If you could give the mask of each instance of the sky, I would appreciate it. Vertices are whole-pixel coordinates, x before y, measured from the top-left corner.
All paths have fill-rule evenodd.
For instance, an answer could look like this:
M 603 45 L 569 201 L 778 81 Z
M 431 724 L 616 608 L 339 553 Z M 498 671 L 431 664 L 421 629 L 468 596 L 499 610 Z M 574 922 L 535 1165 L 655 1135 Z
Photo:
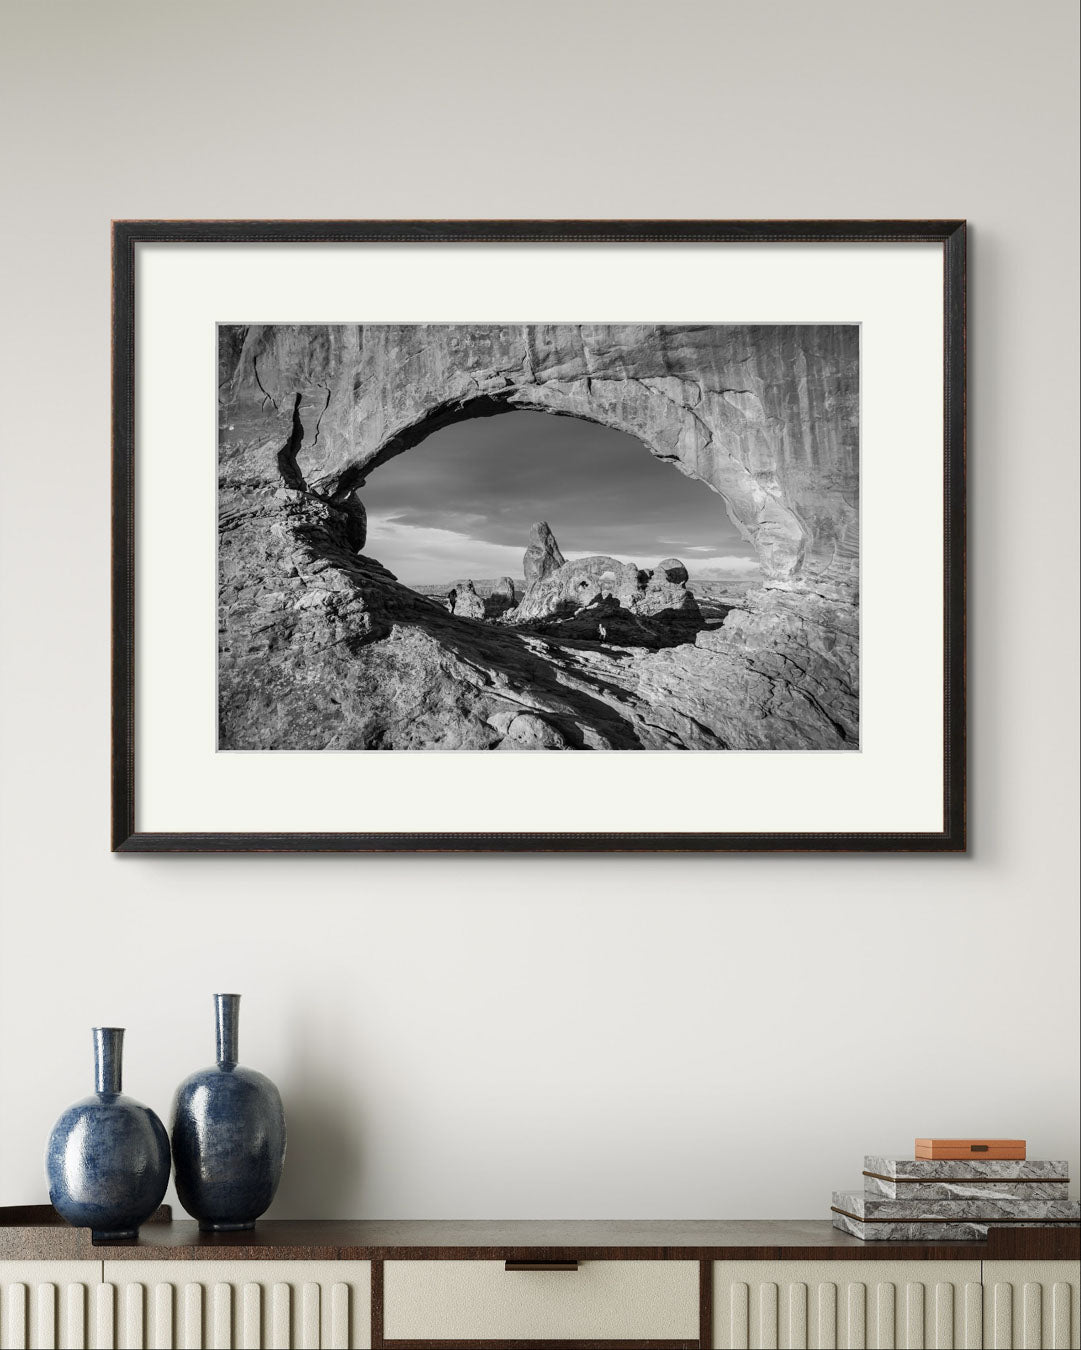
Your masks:
M 531 411 L 513 412 L 452 423 L 372 472 L 360 494 L 369 513 L 366 553 L 380 561 L 407 584 L 443 584 L 466 578 L 520 577 L 531 523 L 546 519 L 567 559 L 604 553 L 649 568 L 668 556 L 682 559 L 693 577 L 746 581 L 759 575 L 754 552 L 728 518 L 721 496 L 652 456 L 640 441 L 622 432 L 577 419 Z

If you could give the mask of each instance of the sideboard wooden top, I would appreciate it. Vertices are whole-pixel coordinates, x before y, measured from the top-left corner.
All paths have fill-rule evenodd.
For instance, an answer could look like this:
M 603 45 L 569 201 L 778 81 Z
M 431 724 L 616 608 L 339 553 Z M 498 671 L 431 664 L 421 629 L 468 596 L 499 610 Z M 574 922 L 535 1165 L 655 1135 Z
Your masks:
M 1077 1225 L 992 1230 L 988 1242 L 863 1242 L 833 1228 L 828 1220 L 567 1221 L 261 1220 L 252 1233 L 202 1234 L 194 1221 L 161 1218 L 144 1225 L 136 1242 L 92 1244 L 88 1230 L 71 1228 L 47 1206 L 0 1207 L 0 1260 L 216 1260 L 523 1259 L 717 1259 L 1004 1260 L 1075 1259 L 1081 1254 L 1081 1234 Z

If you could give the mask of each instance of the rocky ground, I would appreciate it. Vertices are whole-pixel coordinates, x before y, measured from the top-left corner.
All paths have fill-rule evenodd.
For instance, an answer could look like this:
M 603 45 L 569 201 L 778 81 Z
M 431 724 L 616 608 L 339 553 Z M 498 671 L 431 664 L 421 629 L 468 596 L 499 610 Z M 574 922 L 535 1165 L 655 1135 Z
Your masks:
M 682 581 L 623 575 L 614 595 L 600 559 L 540 568 L 521 603 L 497 616 L 450 613 L 445 603 L 407 588 L 356 546 L 363 529 L 355 502 L 336 503 L 305 487 L 280 487 L 226 475 L 220 483 L 220 745 L 222 749 L 429 749 L 456 750 L 594 749 L 848 749 L 857 746 L 856 627 L 853 607 L 809 594 L 767 590 L 747 595 L 743 607 L 703 614 Z M 580 605 L 567 602 L 563 593 L 576 578 L 589 580 Z M 525 603 L 545 585 L 556 600 L 546 608 Z

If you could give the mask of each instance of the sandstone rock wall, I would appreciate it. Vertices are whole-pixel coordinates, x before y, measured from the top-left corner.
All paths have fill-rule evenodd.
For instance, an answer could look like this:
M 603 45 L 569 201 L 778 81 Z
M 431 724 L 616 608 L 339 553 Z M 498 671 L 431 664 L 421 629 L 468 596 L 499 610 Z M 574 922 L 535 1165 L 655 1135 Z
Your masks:
M 734 523 L 755 545 L 768 585 L 852 602 L 858 588 L 858 327 L 837 325 L 739 326 L 566 325 L 406 325 L 256 326 L 221 329 L 219 378 L 223 403 L 229 413 L 263 420 L 267 443 L 241 449 L 225 470 L 248 480 L 278 481 L 272 438 L 289 436 L 296 397 L 304 431 L 295 458 L 306 483 L 342 501 L 382 464 L 451 420 L 527 408 L 581 417 L 631 433 L 658 457 L 720 494 Z

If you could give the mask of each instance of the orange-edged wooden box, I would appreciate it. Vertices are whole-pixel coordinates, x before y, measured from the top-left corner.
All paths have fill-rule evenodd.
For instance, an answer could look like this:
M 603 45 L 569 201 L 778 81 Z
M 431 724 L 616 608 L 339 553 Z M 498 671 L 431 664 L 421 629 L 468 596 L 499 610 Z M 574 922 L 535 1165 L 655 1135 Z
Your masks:
M 917 1138 L 915 1142 L 915 1159 L 954 1160 L 974 1158 L 989 1160 L 1026 1160 L 1026 1141 L 1021 1139 L 961 1139 Z

